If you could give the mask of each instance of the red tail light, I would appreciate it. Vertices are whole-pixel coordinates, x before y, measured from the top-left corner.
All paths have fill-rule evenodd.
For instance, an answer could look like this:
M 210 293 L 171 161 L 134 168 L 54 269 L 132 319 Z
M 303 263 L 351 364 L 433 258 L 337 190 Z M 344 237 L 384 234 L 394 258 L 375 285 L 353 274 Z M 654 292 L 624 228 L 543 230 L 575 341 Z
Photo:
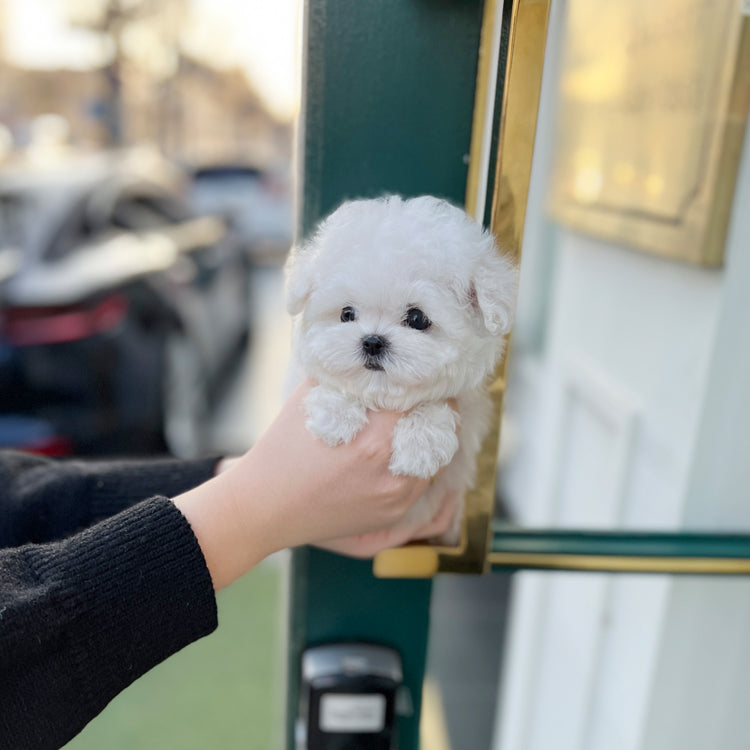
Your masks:
M 53 457 L 64 457 L 73 455 L 73 446 L 70 440 L 61 436 L 51 436 L 37 442 L 33 442 L 27 445 L 22 446 L 22 450 L 29 453 Z
M 96 303 L 88 305 L 82 304 L 54 307 L 9 308 L 5 312 L 4 334 L 9 344 L 15 346 L 26 346 L 61 343 L 84 339 L 116 328 L 127 314 L 128 302 L 123 294 L 115 293 Z

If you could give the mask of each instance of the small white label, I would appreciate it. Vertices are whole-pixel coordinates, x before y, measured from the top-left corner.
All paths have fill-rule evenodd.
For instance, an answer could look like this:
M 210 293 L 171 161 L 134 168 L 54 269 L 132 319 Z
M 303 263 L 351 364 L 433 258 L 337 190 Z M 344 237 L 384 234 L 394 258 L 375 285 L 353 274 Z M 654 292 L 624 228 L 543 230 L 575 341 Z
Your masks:
M 381 694 L 324 694 L 321 699 L 320 710 L 320 729 L 325 732 L 350 732 L 373 733 L 382 731 L 385 725 L 386 697 Z
M 750 15 L 750 0 L 741 0 L 741 12 L 745 15 Z

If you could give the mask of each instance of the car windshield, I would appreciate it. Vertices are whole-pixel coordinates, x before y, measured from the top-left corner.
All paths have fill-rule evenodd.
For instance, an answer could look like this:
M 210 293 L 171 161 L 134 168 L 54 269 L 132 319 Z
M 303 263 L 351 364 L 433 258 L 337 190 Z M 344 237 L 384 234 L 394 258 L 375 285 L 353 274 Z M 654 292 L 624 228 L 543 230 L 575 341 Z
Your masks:
M 90 196 L 85 196 L 57 229 L 50 241 L 44 254 L 46 260 L 56 260 L 62 258 L 99 237 L 116 232 L 128 231 L 137 232 L 157 229 L 187 220 L 190 216 L 188 209 L 169 195 L 158 192 L 149 186 L 141 191 L 133 189 L 124 191 L 118 196 L 109 212 L 97 220 L 92 220 L 91 213 L 88 209 Z
M 20 249 L 28 244 L 28 220 L 29 208 L 28 201 L 23 195 L 16 193 L 0 193 L 0 248 L 15 248 Z
M 132 193 L 123 195 L 116 203 L 112 213 L 112 224 L 120 228 L 134 230 L 145 230 L 158 228 L 166 225 L 185 221 L 190 218 L 190 213 L 187 208 L 167 195 L 151 194 L 147 195 Z

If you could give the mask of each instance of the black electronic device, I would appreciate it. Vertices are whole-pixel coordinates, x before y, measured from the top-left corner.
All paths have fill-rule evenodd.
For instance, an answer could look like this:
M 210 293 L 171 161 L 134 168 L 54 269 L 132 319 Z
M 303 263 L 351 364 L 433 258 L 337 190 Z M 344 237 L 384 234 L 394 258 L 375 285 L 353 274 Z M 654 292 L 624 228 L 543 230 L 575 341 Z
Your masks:
M 297 750 L 396 750 L 395 718 L 397 692 L 403 679 L 400 655 L 394 649 L 374 644 L 344 643 L 309 647 L 303 654 L 301 664 L 300 712 L 297 727 Z

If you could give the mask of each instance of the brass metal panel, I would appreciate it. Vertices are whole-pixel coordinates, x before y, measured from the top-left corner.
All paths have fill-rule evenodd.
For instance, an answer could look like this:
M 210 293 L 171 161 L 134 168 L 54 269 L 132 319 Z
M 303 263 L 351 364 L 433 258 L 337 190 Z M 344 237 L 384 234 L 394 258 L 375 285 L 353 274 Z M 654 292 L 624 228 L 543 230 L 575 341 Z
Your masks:
M 550 190 L 550 211 L 558 221 L 577 229 L 623 244 L 691 263 L 716 266 L 722 263 L 729 216 L 750 101 L 750 17 L 743 15 L 737 0 L 613 0 L 569 0 L 558 114 L 558 140 Z
M 493 196 L 491 229 L 503 251 L 520 261 L 521 247 L 542 78 L 550 0 L 514 0 L 510 34 Z M 494 512 L 495 482 L 501 412 L 505 383 L 505 360 L 498 365 L 490 391 L 492 399 L 492 428 L 482 447 L 478 460 L 478 477 L 476 488 L 467 493 L 461 544 L 457 547 L 436 547 L 439 572 L 470 573 L 476 574 L 487 572 L 492 517 Z M 375 557 L 374 574 L 389 577 L 417 577 L 424 564 L 423 553 L 404 555 L 401 550 L 386 550 Z M 477 124 L 477 118 L 484 117 L 487 71 L 482 73 L 480 64 L 478 88 L 475 100 L 475 128 L 472 137 L 480 137 L 483 131 Z M 494 20 L 488 12 L 482 21 L 485 28 Z M 480 149 L 472 142 L 472 158 L 476 159 Z M 468 199 L 473 201 L 471 185 L 469 181 Z M 489 55 L 484 56 L 484 64 L 489 64 Z M 502 12 L 496 2 L 494 12 Z

